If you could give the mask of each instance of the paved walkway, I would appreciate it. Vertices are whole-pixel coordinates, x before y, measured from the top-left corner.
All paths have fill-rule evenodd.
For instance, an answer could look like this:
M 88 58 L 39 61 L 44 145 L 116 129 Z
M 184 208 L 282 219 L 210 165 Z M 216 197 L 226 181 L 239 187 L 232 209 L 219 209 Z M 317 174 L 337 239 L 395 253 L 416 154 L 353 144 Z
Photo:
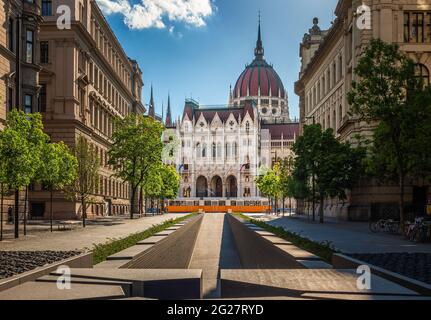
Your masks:
M 202 269 L 203 273 L 203 297 L 209 299 L 220 298 L 221 294 L 220 289 L 220 268 L 236 268 L 240 266 L 240 263 L 230 228 L 226 220 L 226 215 L 222 213 L 206 213 L 203 218 L 202 224 L 200 229 L 191 261 L 188 269 Z
M 0 250 L 10 251 L 15 250 L 33 251 L 53 250 L 58 251 L 79 250 L 87 248 L 92 248 L 94 244 L 99 244 L 104 243 L 113 238 L 122 238 L 134 233 L 145 231 L 154 225 L 160 224 L 167 220 L 174 219 L 183 216 L 183 214 L 166 214 L 166 215 L 146 217 L 138 219 L 131 220 L 126 217 L 109 217 L 90 222 L 86 228 L 80 228 L 70 231 L 61 231 L 55 230 L 52 234 L 47 227 L 45 231 L 32 232 L 31 229 L 26 237 L 23 236 L 19 239 L 12 239 L 8 238 L 0 243 Z
M 346 253 L 398 253 L 403 252 L 416 253 L 420 252 L 425 253 L 431 253 L 431 243 L 417 244 L 409 241 L 400 236 L 381 233 L 372 233 L 369 229 L 369 224 L 361 222 L 347 222 L 343 221 L 329 220 L 323 225 L 317 222 L 312 222 L 308 221 L 307 217 L 288 217 L 282 218 L 274 216 L 261 216 L 249 215 L 255 217 L 262 218 L 270 221 L 268 223 L 274 226 L 280 226 L 288 231 L 297 233 L 311 240 L 320 242 L 325 241 L 330 241 L 337 250 Z

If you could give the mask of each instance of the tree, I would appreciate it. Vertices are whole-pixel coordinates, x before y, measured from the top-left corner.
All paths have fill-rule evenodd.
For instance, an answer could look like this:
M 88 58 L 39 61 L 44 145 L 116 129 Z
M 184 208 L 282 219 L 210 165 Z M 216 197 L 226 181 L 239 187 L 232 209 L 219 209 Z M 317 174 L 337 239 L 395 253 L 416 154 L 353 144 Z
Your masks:
M 310 180 L 314 177 L 316 192 L 319 198 L 320 205 L 319 210 L 320 222 L 324 223 L 324 200 L 329 197 L 333 198 L 336 197 L 342 199 L 346 198 L 346 190 L 351 188 L 357 181 L 362 173 L 362 163 L 365 152 L 361 146 L 354 148 L 348 143 L 341 143 L 334 136 L 332 128 L 322 132 L 320 124 L 305 127 L 303 136 L 299 137 L 294 146 L 294 151 L 297 155 L 296 164 L 301 169 L 305 168 L 304 174 L 304 178 Z
M 387 44 L 380 40 L 372 40 L 361 56 L 355 71 L 360 80 L 352 83 L 352 88 L 348 95 L 348 100 L 351 106 L 351 112 L 361 119 L 370 123 L 377 123 L 373 138 L 373 144 L 370 150 L 369 172 L 379 180 L 397 182 L 399 187 L 399 203 L 400 225 L 404 227 L 405 213 L 405 186 L 407 177 L 429 176 L 431 157 L 430 139 L 431 89 L 424 86 L 423 79 L 415 76 L 415 65 L 413 61 L 399 51 L 399 47 L 394 44 Z
M 58 143 L 54 143 L 46 144 L 42 156 L 42 164 L 38 172 L 37 179 L 39 181 L 50 191 L 50 225 L 51 233 L 53 230 L 53 191 L 63 190 L 67 186 L 71 185 L 77 178 L 78 159 L 70 152 L 68 147 L 62 142 Z
M 154 210 L 154 201 L 160 198 L 162 194 L 163 182 L 161 172 L 162 164 L 157 164 L 149 167 L 145 175 L 143 182 L 143 190 L 145 194 L 145 197 L 151 199 L 151 209 Z
M 162 210 L 164 210 L 164 199 L 172 200 L 176 198 L 177 196 L 180 185 L 180 177 L 176 170 L 174 166 L 163 164 L 161 167 L 160 174 L 162 182 L 161 195 L 162 202 L 163 206 Z
M 277 163 L 273 168 L 268 170 L 262 175 L 257 178 L 256 181 L 257 186 L 262 194 L 267 197 L 270 203 L 274 200 L 275 202 L 275 209 L 277 212 L 277 200 L 280 195 L 280 165 Z
M 19 192 L 21 188 L 26 187 L 32 182 L 36 172 L 40 166 L 43 146 L 49 141 L 49 137 L 43 132 L 43 127 L 41 115 L 37 113 L 33 114 L 26 114 L 21 111 L 13 110 L 7 114 L 6 125 L 4 130 L 0 132 L 0 158 L 3 168 L 3 180 L 11 189 L 15 190 L 15 238 L 19 238 Z
M 81 203 L 81 215 L 84 228 L 86 225 L 86 215 L 88 204 L 92 201 L 92 197 L 99 185 L 99 178 L 100 160 L 96 153 L 94 146 L 89 144 L 85 137 L 79 136 L 73 149 L 73 153 L 77 160 L 76 178 L 71 185 L 66 188 L 66 197 L 73 201 L 77 201 Z
M 144 180 L 148 171 L 153 167 L 161 163 L 161 154 L 163 146 L 161 138 L 163 128 L 162 124 L 149 117 L 131 113 L 123 119 L 116 120 L 116 129 L 112 135 L 113 143 L 109 153 L 109 164 L 113 166 L 116 171 L 116 176 L 129 183 L 131 190 L 130 209 L 130 218 L 133 219 L 133 214 L 136 213 L 135 202 L 135 198 L 139 187 L 144 184 Z
M 280 192 L 282 200 L 283 211 L 283 215 L 284 217 L 285 207 L 285 200 L 288 196 L 289 200 L 289 206 L 290 214 L 292 210 L 291 199 L 293 195 L 292 194 L 290 186 L 291 177 L 294 161 L 293 157 L 288 157 L 290 158 L 285 159 L 281 162 L 280 169 Z

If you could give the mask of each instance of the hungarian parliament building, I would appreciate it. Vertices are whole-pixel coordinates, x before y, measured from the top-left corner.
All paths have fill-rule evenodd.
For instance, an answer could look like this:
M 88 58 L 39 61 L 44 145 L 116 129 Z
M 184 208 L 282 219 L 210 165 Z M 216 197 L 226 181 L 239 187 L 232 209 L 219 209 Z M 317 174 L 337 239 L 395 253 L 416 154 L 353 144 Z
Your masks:
M 291 121 L 289 116 L 288 97 L 282 82 L 272 65 L 268 64 L 264 58 L 264 51 L 261 35 L 261 28 L 259 22 L 258 36 L 253 60 L 239 76 L 234 88 L 230 90 L 228 105 L 223 107 L 206 107 L 191 99 L 186 100 L 182 117 L 173 124 L 169 105 L 165 124 L 170 136 L 174 137 L 176 148 L 174 158 L 163 160 L 176 165 L 181 178 L 178 200 L 187 199 L 208 199 L 206 198 L 253 200 L 262 199 L 255 181 L 257 176 L 269 168 L 278 160 L 292 157 L 292 147 L 299 133 L 299 123 Z

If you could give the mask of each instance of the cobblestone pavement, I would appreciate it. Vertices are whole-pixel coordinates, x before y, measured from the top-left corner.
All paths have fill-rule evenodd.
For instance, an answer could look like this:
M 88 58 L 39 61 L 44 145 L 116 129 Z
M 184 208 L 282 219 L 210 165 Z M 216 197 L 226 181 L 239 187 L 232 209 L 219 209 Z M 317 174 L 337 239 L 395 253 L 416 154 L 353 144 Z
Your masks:
M 350 254 L 354 258 L 388 270 L 426 283 L 431 284 L 431 254 L 421 253 L 387 253 L 383 254 Z
M 59 261 L 78 255 L 81 252 L 77 251 L 2 251 L 0 254 L 0 279 L 8 278 L 14 275 L 18 274 Z
M 167 220 L 174 219 L 185 215 L 183 214 L 167 214 L 165 215 L 145 217 L 138 219 L 131 220 L 126 217 L 108 217 L 89 222 L 86 228 L 80 227 L 70 231 L 60 231 L 56 229 L 51 233 L 48 226 L 38 226 L 39 229 L 43 227 L 45 231 L 34 231 L 30 228 L 27 236 L 21 235 L 20 239 L 13 239 L 9 237 L 0 243 L 0 251 L 44 251 L 48 250 L 61 251 L 67 251 L 82 250 L 86 248 L 90 248 L 95 244 L 104 243 L 110 239 L 117 238 L 122 238 L 134 233 L 141 232 L 155 225 L 162 223 Z

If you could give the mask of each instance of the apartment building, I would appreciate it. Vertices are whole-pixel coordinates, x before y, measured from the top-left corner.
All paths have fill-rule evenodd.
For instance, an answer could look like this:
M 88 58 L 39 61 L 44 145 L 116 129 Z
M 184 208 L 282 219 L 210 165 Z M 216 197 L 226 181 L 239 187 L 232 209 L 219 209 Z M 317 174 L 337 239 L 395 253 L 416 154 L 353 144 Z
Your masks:
M 313 26 L 305 36 L 300 46 L 300 53 L 302 64 L 299 79 L 295 85 L 295 92 L 300 98 L 301 132 L 305 124 L 320 123 L 324 129 L 332 128 L 341 141 L 351 141 L 355 135 L 370 136 L 374 126 L 358 120 L 355 116 L 349 115 L 349 107 L 347 97 L 352 81 L 356 79 L 354 71 L 361 53 L 372 38 L 379 38 L 387 42 L 399 44 L 401 50 L 417 63 L 417 73 L 429 84 L 431 65 L 431 5 L 430 1 L 408 0 L 340 0 L 335 10 L 336 19 L 329 30 L 321 30 L 315 18 L 313 22 Z M 379 214 L 396 210 L 398 185 L 380 186 L 370 180 L 363 180 L 352 190 L 347 201 L 331 200 L 325 208 L 325 215 L 346 219 L 361 220 L 367 219 L 372 214 Z M 430 193 L 426 186 L 419 182 L 416 182 L 408 188 L 408 201 L 416 208 L 424 208 Z M 364 4 L 370 8 L 371 28 L 358 28 L 357 23 L 357 8 Z M 300 210 L 310 210 L 307 206 Z
M 93 146 L 101 161 L 98 190 L 94 190 L 93 202 L 86 211 L 88 216 L 128 214 L 130 193 L 128 184 L 113 176 L 114 172 L 112 167 L 108 165 L 108 151 L 112 142 L 111 137 L 115 128 L 114 117 L 125 117 L 129 112 L 144 113 L 145 108 L 141 101 L 141 93 L 143 85 L 141 69 L 136 61 L 129 59 L 115 35 L 109 26 L 95 0 L 63 0 L 60 5 L 70 7 L 71 19 L 70 28 L 63 29 L 57 25 L 60 16 L 57 12 L 58 1 L 42 0 L 41 11 L 43 21 L 40 25 L 39 46 L 39 63 L 41 67 L 39 83 L 40 89 L 38 110 L 42 113 L 46 132 L 50 135 L 53 141 L 64 141 L 72 147 L 79 136 L 85 137 Z M 35 218 L 45 216 L 50 210 L 49 194 L 39 186 L 35 186 L 30 195 L 30 215 Z M 56 193 L 53 206 L 55 219 L 80 217 L 80 204 L 67 201 L 62 193 Z

